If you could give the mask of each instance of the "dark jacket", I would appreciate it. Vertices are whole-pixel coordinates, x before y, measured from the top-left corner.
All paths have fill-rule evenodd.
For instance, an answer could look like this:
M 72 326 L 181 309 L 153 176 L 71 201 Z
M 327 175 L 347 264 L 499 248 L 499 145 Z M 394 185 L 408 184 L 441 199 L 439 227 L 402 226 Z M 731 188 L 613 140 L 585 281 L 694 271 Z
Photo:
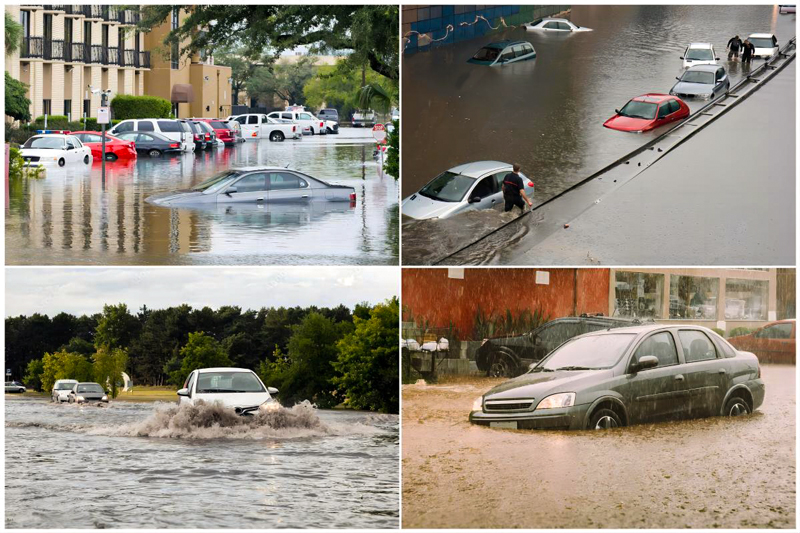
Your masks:
M 742 45 L 742 43 L 741 39 L 740 39 L 736 37 L 730 39 L 726 47 L 734 51 L 738 50 Z

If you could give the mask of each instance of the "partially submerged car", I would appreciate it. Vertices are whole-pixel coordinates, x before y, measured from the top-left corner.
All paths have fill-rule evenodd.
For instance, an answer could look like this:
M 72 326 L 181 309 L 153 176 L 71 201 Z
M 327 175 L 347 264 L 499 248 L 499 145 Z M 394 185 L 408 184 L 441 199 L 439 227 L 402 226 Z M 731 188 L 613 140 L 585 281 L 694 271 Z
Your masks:
M 68 395 L 68 399 L 69 403 L 75 403 L 102 402 L 107 403 L 109 400 L 105 391 L 100 384 L 93 382 L 81 382 L 75 384 Z
M 105 159 L 112 162 L 121 159 L 135 159 L 137 155 L 135 142 L 129 141 L 125 141 L 106 133 L 105 152 Z M 94 160 L 99 161 L 103 159 L 103 137 L 101 132 L 91 131 L 79 131 L 70 133 L 82 141 L 86 147 L 90 148 Z
M 76 136 L 67 134 L 39 134 L 28 139 L 20 149 L 20 154 L 24 160 L 24 166 L 56 166 L 63 167 L 68 164 L 82 163 L 88 165 L 92 164 L 93 158 L 91 149 L 83 144 Z
M 730 81 L 728 76 L 724 67 L 715 65 L 697 65 L 689 68 L 679 77 L 677 77 L 677 82 L 670 91 L 670 94 L 676 96 L 683 98 L 695 98 L 712 99 L 725 93 L 730 89 Z
M 324 201 L 335 202 L 351 202 L 356 200 L 355 189 L 350 186 L 333 184 L 291 169 L 275 167 L 245 167 L 223 171 L 189 190 L 183 190 L 158 194 L 146 198 L 147 202 L 155 205 L 171 207 L 218 203 L 248 203 Z
M 15 381 L 9 381 L 5 383 L 5 393 L 26 393 L 26 387 L 20 383 Z
M 793 318 L 769 323 L 748 334 L 729 338 L 728 341 L 739 350 L 744 350 L 754 353 L 762 362 L 789 364 L 796 364 L 796 322 Z
M 773 33 L 756 33 L 749 35 L 748 40 L 754 45 L 753 58 L 769 58 L 778 53 L 779 49 L 778 39 Z
M 531 60 L 536 58 L 536 52 L 531 43 L 524 41 L 515 41 L 506 40 L 489 43 L 479 50 L 468 62 L 470 63 L 491 66 L 495 66 L 508 64 L 516 62 Z
M 502 185 L 505 177 L 513 171 L 513 165 L 497 161 L 480 161 L 460 165 L 443 172 L 415 193 L 403 200 L 401 208 L 403 214 L 416 219 L 445 218 L 468 210 L 487 209 L 503 203 Z M 534 183 L 520 172 L 527 197 L 532 200 L 534 192 Z
M 713 331 L 700 326 L 659 324 L 616 329 L 590 333 L 571 339 L 560 346 L 527 373 L 495 387 L 475 401 L 469 418 L 472 423 L 504 428 L 605 429 L 667 419 L 712 416 L 738 416 L 751 413 L 763 403 L 765 392 L 757 357 L 751 353 L 737 350 Z
M 680 99 L 674 96 L 655 93 L 650 93 L 633 98 L 621 109 L 615 110 L 616 114 L 605 122 L 603 126 L 610 129 L 628 132 L 641 133 L 688 117 L 690 113 L 689 107 Z
M 69 394 L 74 386 L 78 383 L 77 380 L 67 379 L 61 379 L 55 381 L 51 391 L 51 401 L 60 403 L 69 401 Z
M 272 397 L 279 391 L 272 387 L 266 387 L 261 380 L 251 369 L 221 367 L 199 369 L 192 371 L 186 380 L 183 387 L 177 393 L 180 405 L 195 405 L 200 401 L 211 404 L 215 402 L 221 402 L 224 406 L 232 408 L 238 414 L 244 416 L 250 416 L 261 410 L 268 410 L 280 407 L 280 404 Z
M 544 18 L 524 25 L 527 31 L 563 32 L 583 32 L 592 31 L 592 29 L 579 26 L 564 18 Z
M 716 65 L 720 57 L 716 57 L 712 43 L 690 43 L 680 57 L 683 61 L 683 68 L 687 68 L 698 65 Z

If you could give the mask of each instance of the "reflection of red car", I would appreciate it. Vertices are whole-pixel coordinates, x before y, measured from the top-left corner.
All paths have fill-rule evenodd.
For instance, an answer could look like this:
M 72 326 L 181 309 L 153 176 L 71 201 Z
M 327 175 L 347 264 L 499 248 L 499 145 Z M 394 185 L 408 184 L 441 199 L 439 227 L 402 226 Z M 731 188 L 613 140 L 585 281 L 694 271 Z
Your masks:
M 230 128 L 228 124 L 224 121 L 216 119 L 199 118 L 194 120 L 205 122 L 213 128 L 216 134 L 218 140 L 222 141 L 226 145 L 232 145 L 236 144 L 236 140 L 235 133 Z
M 783 363 L 794 364 L 796 356 L 796 320 L 783 320 L 776 322 L 772 322 L 749 334 L 730 338 L 727 340 L 737 349 L 751 352 L 758 356 L 761 362 Z
M 651 130 L 657 127 L 688 117 L 690 113 L 689 107 L 680 99 L 671 95 L 659 94 L 645 94 L 632 99 L 621 110 L 616 110 L 617 114 L 606 121 L 603 126 L 615 130 L 638 133 Z
M 109 134 L 106 134 L 106 144 L 105 149 L 107 161 L 115 161 L 119 159 L 135 159 L 137 156 L 134 142 L 122 140 Z M 93 157 L 95 161 L 101 161 L 102 157 L 102 137 L 100 132 L 94 131 L 79 131 L 70 133 L 80 139 L 82 143 L 90 147 Z

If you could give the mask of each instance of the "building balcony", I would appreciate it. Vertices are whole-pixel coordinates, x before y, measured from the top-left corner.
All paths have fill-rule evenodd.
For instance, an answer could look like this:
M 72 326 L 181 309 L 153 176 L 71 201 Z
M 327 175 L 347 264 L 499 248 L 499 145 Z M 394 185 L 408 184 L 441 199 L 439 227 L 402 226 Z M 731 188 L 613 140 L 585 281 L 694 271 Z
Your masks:
M 20 58 L 43 58 L 43 37 L 23 37 L 22 44 L 20 51 Z
M 109 65 L 120 65 L 120 55 L 118 47 L 106 47 L 106 55 L 105 59 L 106 61 L 102 64 Z
M 94 5 L 77 5 L 72 7 L 77 14 L 82 14 L 86 18 L 93 19 L 97 19 L 108 20 L 108 6 Z
M 149 51 L 145 51 L 143 52 L 139 52 L 139 56 L 140 68 L 150 69 L 150 55 L 151 55 Z
M 121 24 L 132 25 L 138 24 L 140 20 L 140 14 L 134 11 L 128 10 L 117 9 L 116 12 L 115 21 Z
M 55 61 L 64 61 L 64 40 L 57 40 L 43 39 L 43 59 Z
M 64 44 L 64 62 L 86 62 L 85 48 L 83 43 L 68 42 Z
M 134 49 L 126 49 L 121 57 L 121 66 L 125 67 L 146 68 L 150 68 L 150 52 L 140 52 Z

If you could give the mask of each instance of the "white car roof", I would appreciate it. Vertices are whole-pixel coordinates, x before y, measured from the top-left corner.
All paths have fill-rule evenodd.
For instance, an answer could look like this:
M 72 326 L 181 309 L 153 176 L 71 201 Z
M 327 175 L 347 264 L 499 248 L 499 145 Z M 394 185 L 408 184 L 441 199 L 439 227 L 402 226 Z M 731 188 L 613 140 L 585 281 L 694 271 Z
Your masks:
M 253 372 L 252 370 L 243 368 L 225 367 L 217 367 L 213 368 L 196 369 L 198 373 L 224 372 L 236 371 L 241 372 Z
M 768 33 L 754 33 L 749 35 L 749 37 L 760 38 L 770 38 L 774 37 L 774 34 Z
M 69 379 L 59 379 L 61 380 L 56 380 L 54 384 L 63 383 L 78 383 L 78 381 L 77 380 Z
M 478 178 L 492 171 L 497 171 L 513 166 L 509 164 L 497 161 L 481 161 L 477 162 L 467 163 L 448 169 L 455 174 L 461 174 L 468 177 Z
M 711 49 L 713 44 L 709 43 L 689 43 L 689 48 L 707 49 Z
M 71 134 L 56 134 L 53 133 L 49 134 L 38 134 L 31 136 L 34 137 L 43 137 L 60 138 L 73 137 L 73 135 Z
M 291 171 L 300 172 L 292 168 L 272 166 L 248 166 L 244 167 L 237 167 L 229 169 L 228 170 L 244 172 L 261 171 Z

